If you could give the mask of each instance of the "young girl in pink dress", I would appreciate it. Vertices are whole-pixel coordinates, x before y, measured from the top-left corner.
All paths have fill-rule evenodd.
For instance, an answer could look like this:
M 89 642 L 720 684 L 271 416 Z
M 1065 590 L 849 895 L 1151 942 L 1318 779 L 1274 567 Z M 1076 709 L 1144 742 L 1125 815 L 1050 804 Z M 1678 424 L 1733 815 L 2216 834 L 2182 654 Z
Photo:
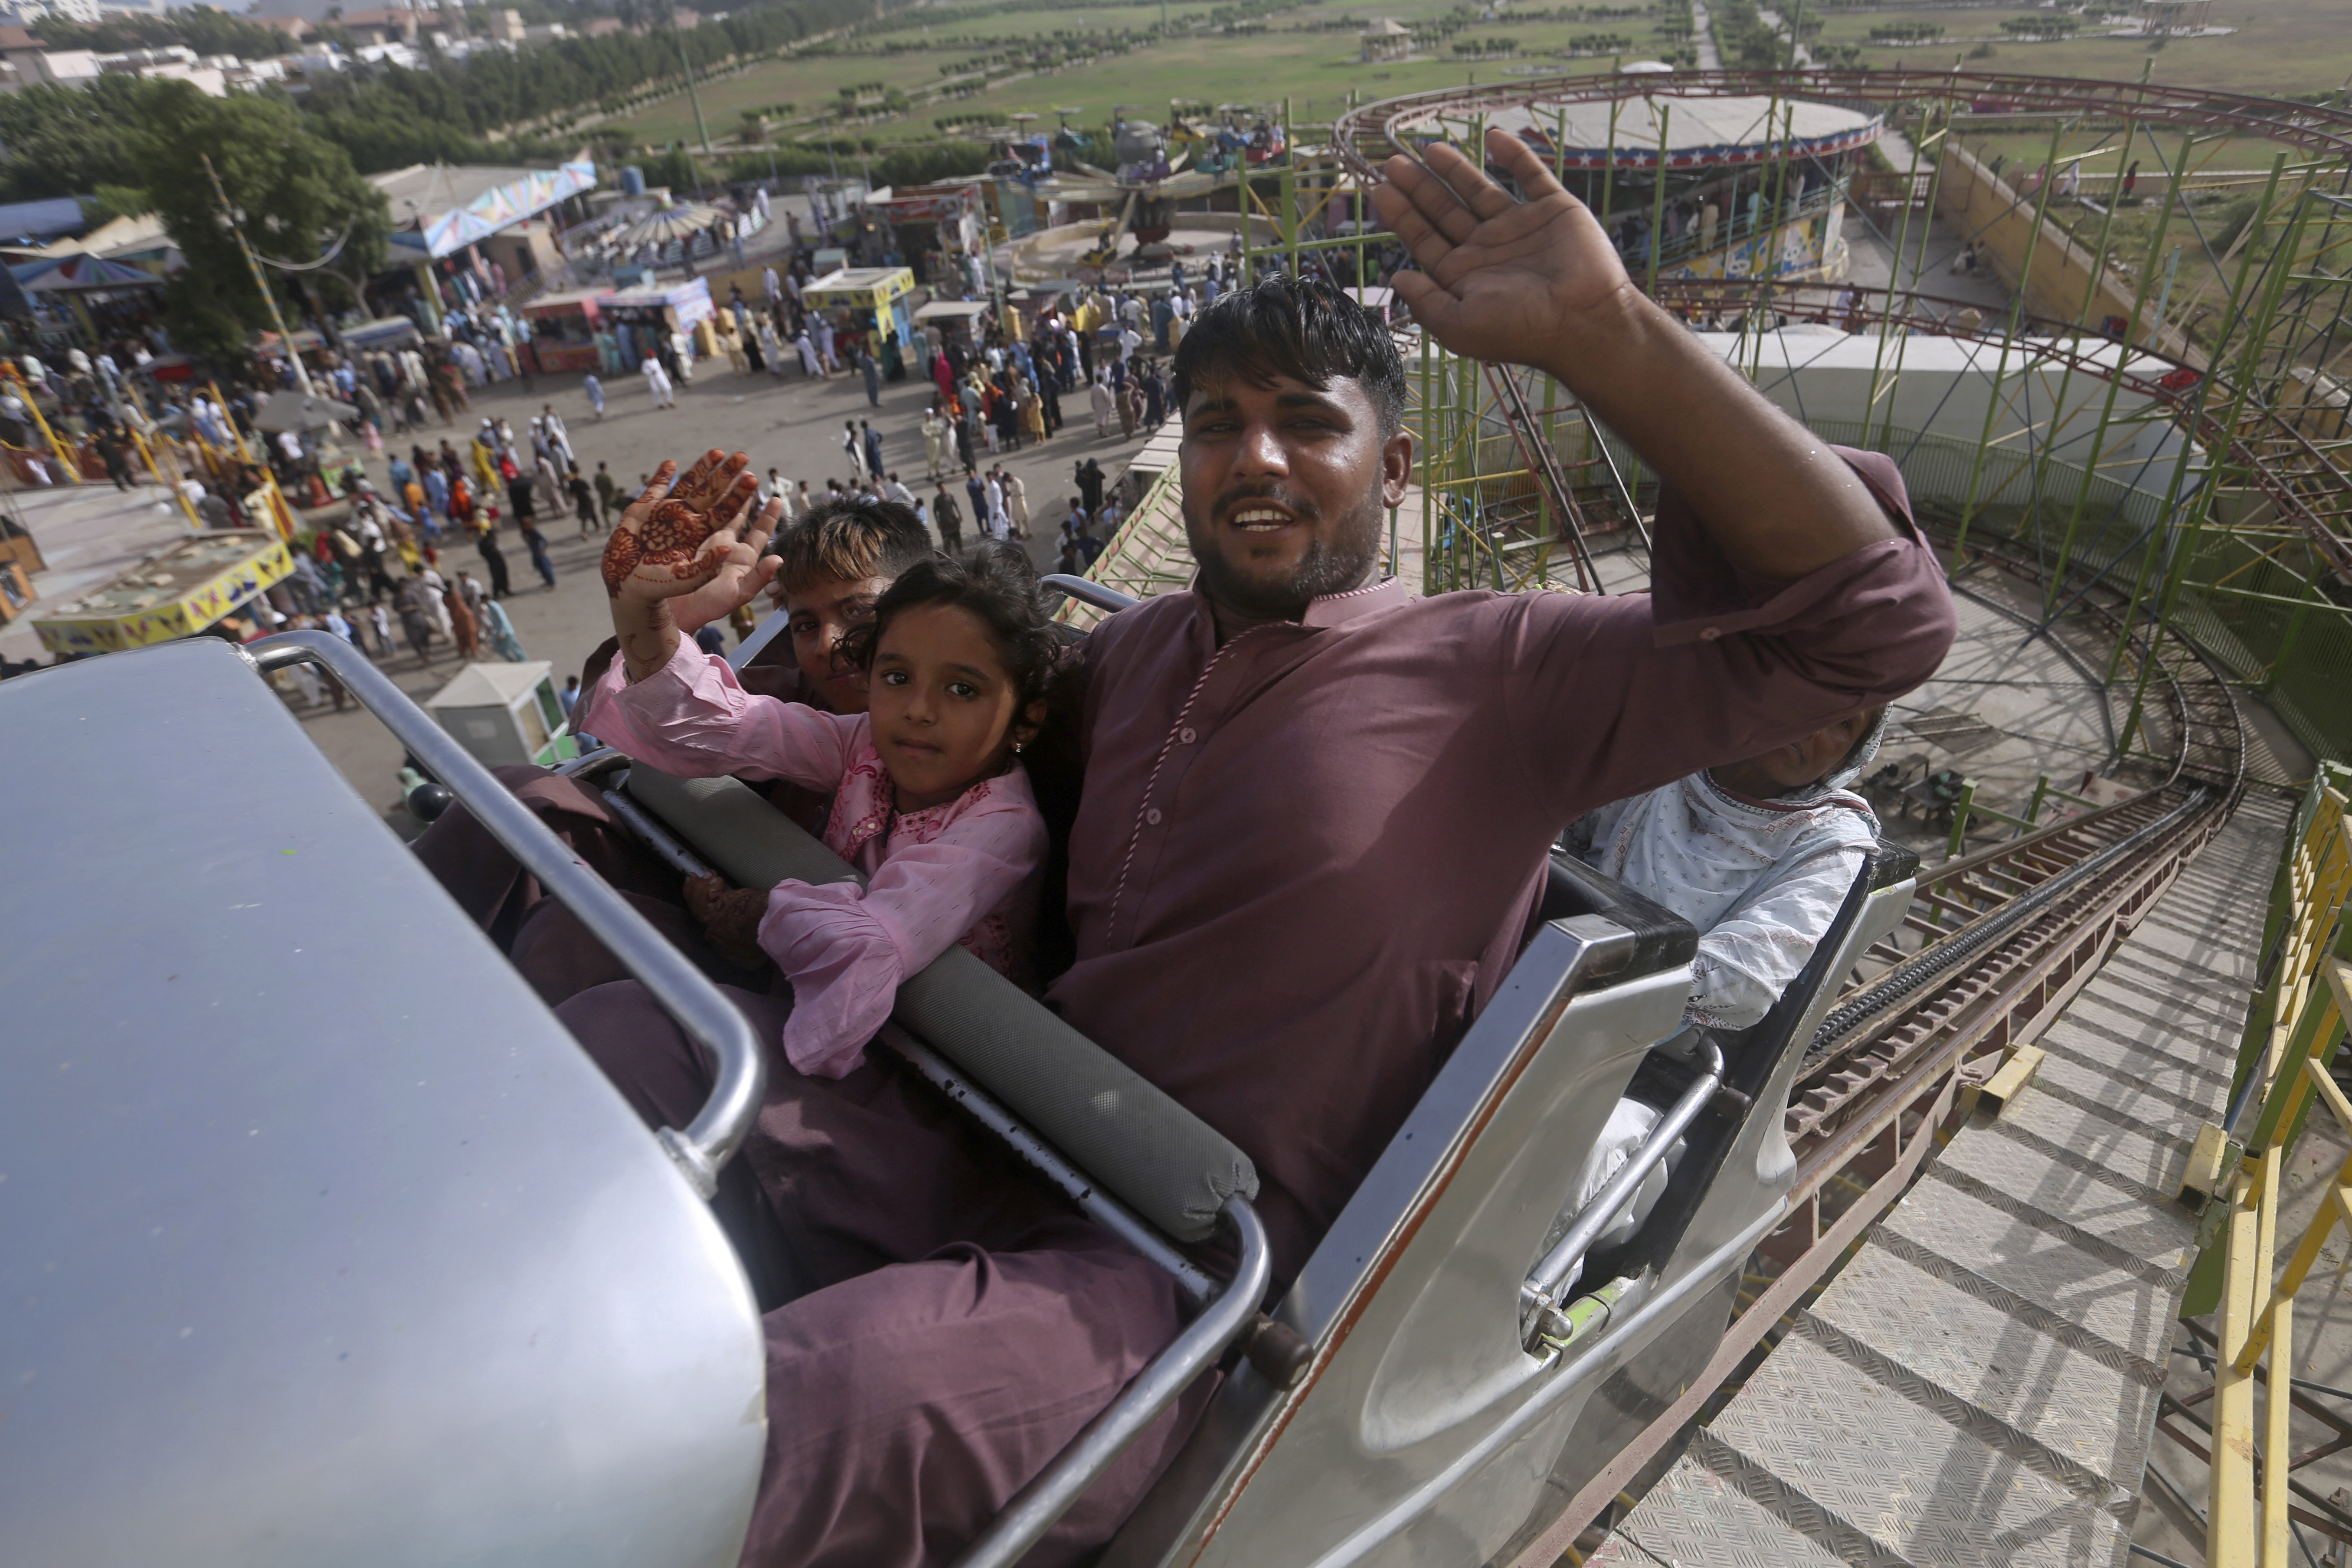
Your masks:
M 865 886 L 784 881 L 770 891 L 731 889 L 714 877 L 688 884 L 688 902 L 723 955 L 766 953 L 792 982 L 795 1002 L 782 1041 L 788 1060 L 804 1074 L 839 1078 L 853 1070 L 892 1007 L 898 985 L 957 942 L 1017 983 L 1030 984 L 1029 940 L 1048 834 L 1018 753 L 1042 724 L 1059 645 L 1038 605 L 1030 564 L 1009 548 L 986 546 L 963 561 L 934 556 L 900 575 L 845 650 L 868 673 L 869 711 L 843 716 L 743 691 L 728 665 L 681 637 L 660 667 L 630 680 L 626 659 L 615 658 L 585 704 L 583 727 L 639 761 L 678 775 L 779 777 L 835 796 L 824 841 L 869 879 Z

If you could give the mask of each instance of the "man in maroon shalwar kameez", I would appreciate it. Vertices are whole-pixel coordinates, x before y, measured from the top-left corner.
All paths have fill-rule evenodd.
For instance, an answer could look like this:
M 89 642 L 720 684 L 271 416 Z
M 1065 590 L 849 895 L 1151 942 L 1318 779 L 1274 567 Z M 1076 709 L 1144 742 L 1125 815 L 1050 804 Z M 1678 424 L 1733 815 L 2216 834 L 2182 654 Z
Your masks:
M 1549 841 L 1576 815 L 1708 765 L 1748 757 L 1913 689 L 1941 662 L 1955 623 L 1941 573 L 1906 519 L 1899 477 L 1884 458 L 1836 452 L 1784 416 L 1633 288 L 1603 234 L 1521 142 L 1496 132 L 1486 150 L 1528 195 L 1517 203 L 1448 148 L 1392 164 L 1376 199 L 1423 268 L 1394 279 L 1415 318 L 1457 354 L 1531 363 L 1563 381 L 1663 476 L 1650 595 L 1460 593 L 1420 600 L 1377 576 L 1378 538 L 1412 471 L 1402 370 L 1385 330 L 1332 289 L 1278 279 L 1204 310 L 1176 357 L 1184 516 L 1200 574 L 1193 587 L 1112 616 L 1089 639 L 1084 795 L 1070 842 L 1068 885 L 1077 957 L 1048 995 L 1072 1023 L 1231 1137 L 1256 1162 L 1279 1282 L 1292 1278 L 1511 963 L 1528 925 Z M 770 1451 L 745 1562 L 906 1566 L 946 1561 L 1176 1331 L 1180 1319 L 1166 1279 L 1055 1203 L 904 1075 L 875 1065 L 835 1084 L 802 1079 L 780 1064 L 724 1212 L 782 1283 L 768 1318 Z M 650 1121 L 684 1125 L 707 1089 L 707 1068 L 633 986 L 579 995 L 562 1016 Z M 1178 1446 L 1207 1394 L 1199 1386 L 1136 1445 L 1027 1561 L 1066 1564 L 1106 1538 Z M 773 1036 L 783 1003 L 744 997 L 755 1025 Z

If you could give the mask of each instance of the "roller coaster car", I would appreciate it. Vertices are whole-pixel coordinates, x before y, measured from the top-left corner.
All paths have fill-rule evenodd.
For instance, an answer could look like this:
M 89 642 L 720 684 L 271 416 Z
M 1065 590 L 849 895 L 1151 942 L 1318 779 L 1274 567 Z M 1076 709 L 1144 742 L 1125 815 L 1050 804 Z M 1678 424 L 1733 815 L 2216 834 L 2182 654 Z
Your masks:
M 0 687 L 0 724 L 41 767 L 20 771 L 11 886 L 29 923 L 0 956 L 14 1047 L 0 1056 L 0 1283 L 10 1359 L 0 1418 L 0 1562 L 111 1564 L 732 1564 L 745 1532 L 764 1445 L 761 1329 L 745 1277 L 700 1198 L 758 1107 L 765 1049 L 719 994 L 348 644 L 297 633 L 241 650 L 204 638 L 51 670 Z M 1914 860 L 1885 849 L 1871 857 L 1829 935 L 1766 1021 L 1738 1036 L 1676 1035 L 1696 938 L 1690 926 L 1580 865 L 1555 861 L 1535 938 L 1296 1279 L 1273 1303 L 1249 1161 L 1216 1133 L 958 948 L 907 984 L 884 1040 L 1177 1281 L 1198 1315 L 958 1561 L 1013 1563 L 1160 1408 L 1215 1365 L 1226 1377 L 1188 1447 L 1105 1552 L 1105 1563 L 1479 1563 L 1519 1550 L 1709 1356 L 1751 1249 L 1783 1217 L 1793 1166 L 1780 1111 L 1835 976 L 1901 917 Z M 649 1135 L 545 1007 L 312 746 L 256 669 L 324 662 L 719 1058 L 720 1087 L 690 1128 Z M 635 766 L 599 774 L 619 813 L 673 860 L 714 862 L 741 882 L 851 873 L 733 780 L 676 781 Z M 1613 1109 L 1629 1097 L 1661 1113 L 1642 1146 L 1589 1204 L 1569 1200 Z M 1233 1243 L 1223 1279 L 1187 1251 L 1222 1228 Z

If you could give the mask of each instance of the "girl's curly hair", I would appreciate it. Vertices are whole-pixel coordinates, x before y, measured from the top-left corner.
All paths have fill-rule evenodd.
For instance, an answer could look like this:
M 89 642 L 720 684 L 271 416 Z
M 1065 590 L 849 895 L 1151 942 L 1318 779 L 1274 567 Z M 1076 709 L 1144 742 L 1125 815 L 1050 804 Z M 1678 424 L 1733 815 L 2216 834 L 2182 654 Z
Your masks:
M 1063 659 L 1063 642 L 1042 605 L 1034 569 L 1024 552 L 1008 542 L 989 540 L 955 557 L 936 553 L 909 566 L 877 600 L 872 618 L 845 637 L 840 652 L 852 667 L 869 672 L 880 640 L 897 616 L 912 608 L 930 605 L 951 605 L 973 614 L 989 628 L 1014 681 L 1021 710 L 1052 695 Z

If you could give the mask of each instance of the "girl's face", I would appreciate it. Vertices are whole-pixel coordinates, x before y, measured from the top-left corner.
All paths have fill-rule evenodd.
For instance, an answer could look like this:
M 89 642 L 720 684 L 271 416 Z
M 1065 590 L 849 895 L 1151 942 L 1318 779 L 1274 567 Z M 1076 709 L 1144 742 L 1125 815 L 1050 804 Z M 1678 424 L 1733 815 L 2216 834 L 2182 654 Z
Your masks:
M 1020 711 L 1019 690 L 992 633 L 980 617 L 959 606 L 930 603 L 897 614 L 880 639 L 873 660 L 868 693 L 874 742 L 895 784 L 900 810 L 920 810 L 953 800 L 973 784 L 1001 770 L 1014 741 L 1034 729 L 1034 720 Z

